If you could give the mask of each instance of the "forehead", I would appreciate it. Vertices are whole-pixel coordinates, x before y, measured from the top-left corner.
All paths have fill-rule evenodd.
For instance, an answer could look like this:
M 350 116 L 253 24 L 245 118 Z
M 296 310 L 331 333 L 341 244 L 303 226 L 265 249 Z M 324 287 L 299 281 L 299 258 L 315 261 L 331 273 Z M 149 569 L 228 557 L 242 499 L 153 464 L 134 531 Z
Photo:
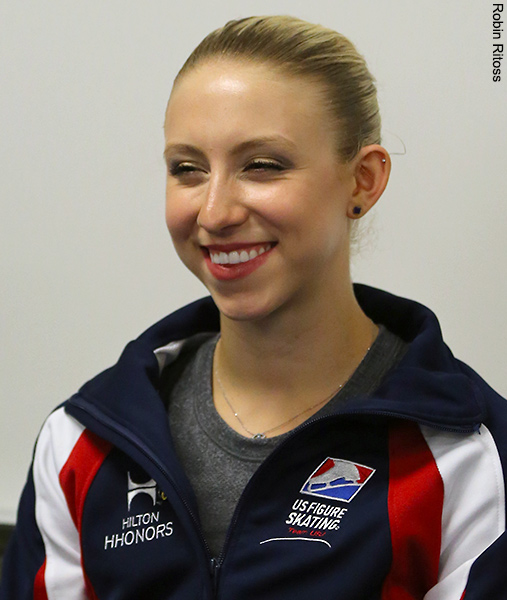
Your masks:
M 272 88 L 275 83 L 273 91 L 283 94 L 284 91 L 289 93 L 295 89 L 313 95 L 313 100 L 321 99 L 324 95 L 324 86 L 316 78 L 309 75 L 291 73 L 285 69 L 273 63 L 245 58 L 217 57 L 211 57 L 200 62 L 176 80 L 170 100 L 178 93 L 189 88 L 199 87 L 203 95 L 220 89 L 234 93 L 239 91 L 249 84 L 251 93 L 256 83 L 268 83 Z
M 325 94 L 324 87 L 309 77 L 289 75 L 274 66 L 241 60 L 217 59 L 206 61 L 184 74 L 176 83 L 167 106 L 165 128 L 166 138 L 176 138 L 197 134 L 201 137 L 222 138 L 228 134 L 236 136 L 247 135 L 266 136 L 277 134 L 292 138 L 297 142 L 310 136 L 314 138 L 330 137 L 330 118 L 325 109 Z

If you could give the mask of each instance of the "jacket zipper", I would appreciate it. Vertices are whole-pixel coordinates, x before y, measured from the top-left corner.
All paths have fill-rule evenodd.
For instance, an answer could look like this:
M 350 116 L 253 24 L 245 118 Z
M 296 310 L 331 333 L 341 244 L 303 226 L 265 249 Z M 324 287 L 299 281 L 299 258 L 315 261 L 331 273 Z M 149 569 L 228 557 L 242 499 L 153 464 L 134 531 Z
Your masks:
M 219 560 L 213 557 L 211 560 L 211 574 L 212 578 L 213 596 L 214 599 L 218 598 L 218 586 L 221 563 Z

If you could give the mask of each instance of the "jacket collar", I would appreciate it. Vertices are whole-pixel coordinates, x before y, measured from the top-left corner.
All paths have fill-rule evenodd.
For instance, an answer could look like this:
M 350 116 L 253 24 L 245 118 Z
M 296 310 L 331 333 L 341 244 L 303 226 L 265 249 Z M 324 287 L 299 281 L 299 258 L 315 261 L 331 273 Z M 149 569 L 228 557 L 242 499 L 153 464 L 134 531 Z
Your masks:
M 363 285 L 355 285 L 355 291 L 358 301 L 367 315 L 376 323 L 382 323 L 393 332 L 409 343 L 409 349 L 400 363 L 386 378 L 373 397 L 361 398 L 346 406 L 346 412 L 385 414 L 414 420 L 431 426 L 459 431 L 477 430 L 482 420 L 483 395 L 489 388 L 470 370 L 456 359 L 443 341 L 437 318 L 429 309 L 415 302 Z M 165 409 L 158 393 L 161 353 L 155 353 L 156 349 L 169 345 L 166 357 L 175 356 L 181 347 L 171 343 L 203 333 L 219 331 L 219 313 L 211 298 L 207 297 L 186 306 L 158 322 L 126 347 L 117 364 L 84 385 L 69 404 L 89 405 L 96 412 L 102 412 L 107 418 L 121 422 L 140 435 L 152 426 L 155 417 L 167 421 Z
M 396 413 L 405 418 L 410 418 L 422 423 L 443 428 L 469 431 L 478 429 L 484 417 L 484 395 L 490 389 L 472 370 L 455 358 L 443 340 L 440 326 L 436 316 L 430 309 L 414 301 L 398 297 L 383 291 L 362 285 L 356 285 L 355 290 L 358 301 L 365 312 L 374 322 L 381 323 L 409 344 L 409 349 L 398 366 L 386 378 L 375 394 L 375 401 L 387 412 Z

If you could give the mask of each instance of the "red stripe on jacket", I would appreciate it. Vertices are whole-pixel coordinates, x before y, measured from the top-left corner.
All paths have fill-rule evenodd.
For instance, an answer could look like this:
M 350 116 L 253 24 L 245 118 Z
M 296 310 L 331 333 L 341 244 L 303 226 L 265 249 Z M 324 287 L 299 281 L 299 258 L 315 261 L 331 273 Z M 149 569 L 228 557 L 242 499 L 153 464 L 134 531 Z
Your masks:
M 33 596 L 34 600 L 48 600 L 44 577 L 45 573 L 46 562 L 45 560 L 43 564 L 40 568 L 36 575 L 34 582 L 34 592 Z
M 82 520 L 84 503 L 90 486 L 103 462 L 111 449 L 112 445 L 86 429 L 79 438 L 68 458 L 59 475 L 59 480 L 67 502 L 70 514 L 79 533 L 80 541 L 82 538 Z M 97 600 L 97 597 L 87 577 L 83 566 L 83 574 L 85 581 L 87 593 L 91 600 Z
M 392 554 L 392 564 L 382 590 L 382 600 L 421 600 L 427 591 L 437 583 L 441 543 L 441 525 L 444 491 L 443 482 L 432 454 L 418 426 L 413 423 L 399 422 L 390 430 L 389 443 L 389 475 L 388 508 L 391 532 Z

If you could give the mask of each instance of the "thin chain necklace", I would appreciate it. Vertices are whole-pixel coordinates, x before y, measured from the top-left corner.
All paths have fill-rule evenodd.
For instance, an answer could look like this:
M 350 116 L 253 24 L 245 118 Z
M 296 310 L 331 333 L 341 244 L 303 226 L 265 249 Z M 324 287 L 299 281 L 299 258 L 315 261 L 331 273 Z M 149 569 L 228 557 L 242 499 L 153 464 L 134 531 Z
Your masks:
M 218 363 L 215 370 L 216 378 L 223 396 L 228 406 L 236 419 L 244 431 L 250 435 L 252 439 L 258 440 L 262 440 L 266 439 L 268 434 L 292 422 L 306 413 L 326 403 L 334 397 L 349 380 L 352 374 L 333 391 L 330 395 L 279 424 L 262 432 L 255 433 L 248 429 L 234 408 L 226 393 L 218 371 Z M 371 349 L 370 345 L 366 351 L 361 362 Z M 216 350 L 218 345 L 221 340 L 221 337 L 217 343 Z

